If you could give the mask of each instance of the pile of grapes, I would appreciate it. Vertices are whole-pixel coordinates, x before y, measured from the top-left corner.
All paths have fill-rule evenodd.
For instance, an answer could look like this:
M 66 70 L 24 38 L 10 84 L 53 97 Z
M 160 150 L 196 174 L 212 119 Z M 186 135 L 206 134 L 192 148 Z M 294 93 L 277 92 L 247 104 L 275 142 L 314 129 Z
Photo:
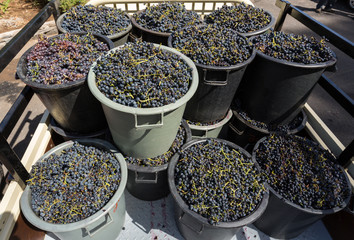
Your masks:
M 74 141 L 73 146 L 66 148 L 58 155 L 54 153 L 42 161 L 34 164 L 30 173 L 32 177 L 26 182 L 31 190 L 31 203 L 33 211 L 43 220 L 50 223 L 61 224 L 73 223 L 84 219 L 94 214 L 104 206 L 111 198 L 117 190 L 119 186 L 121 178 L 121 172 L 119 163 L 113 153 L 91 146 L 86 146 Z
M 143 42 L 129 43 L 118 49 L 110 52 L 98 60 L 94 70 L 96 77 L 96 83 L 99 90 L 108 98 L 117 103 L 132 107 L 147 108 L 158 107 L 173 103 L 185 95 L 189 89 L 192 78 L 192 70 L 182 58 L 176 54 L 155 46 L 151 43 Z
M 208 24 L 214 24 L 220 26 L 224 28 L 230 28 L 240 33 L 248 33 L 256 31 L 263 28 L 267 26 L 271 23 L 271 15 L 262 9 L 241 3 L 241 4 L 234 6 L 228 6 L 224 5 L 211 13 L 205 16 L 204 21 Z
M 173 155 L 180 150 L 181 146 L 185 143 L 186 139 L 186 132 L 183 126 L 181 125 L 180 124 L 176 137 L 169 150 L 165 153 L 159 156 L 152 158 L 138 159 L 140 158 L 127 157 L 125 158 L 128 163 L 140 166 L 147 167 L 152 167 L 161 166 L 168 163 Z
M 268 33 L 262 34 L 252 39 L 255 48 L 261 52 L 271 57 L 291 62 L 306 64 L 314 64 L 326 62 L 334 59 L 335 58 L 332 51 L 330 49 L 326 44 L 326 40 L 324 38 L 319 41 L 312 37 L 308 37 L 305 35 L 297 35 L 290 33 L 272 31 Z
M 177 191 L 187 205 L 189 206 L 190 210 L 195 212 L 208 219 L 210 224 L 215 224 L 219 222 L 226 222 L 235 221 L 251 214 L 256 210 L 262 199 L 265 192 L 266 192 L 261 175 L 257 170 L 254 164 L 249 157 L 239 150 L 231 147 L 225 143 L 215 139 L 208 139 L 204 141 L 196 143 L 182 151 L 175 168 L 175 182 Z
M 141 26 L 147 29 L 154 31 L 166 33 L 171 33 L 181 28 L 188 26 L 202 24 L 203 22 L 199 15 L 196 12 L 187 10 L 184 5 L 184 4 L 176 2 L 165 2 L 160 4 L 147 7 L 146 9 L 139 13 L 134 15 L 136 22 Z
M 113 8 L 101 5 L 102 6 L 85 5 L 83 6 L 79 5 L 72 8 L 64 15 L 61 27 L 68 32 L 85 32 L 98 33 L 104 35 L 110 35 L 117 34 L 127 29 L 130 24 L 130 20 L 128 16 L 120 9 Z
M 176 31 L 172 36 L 172 46 L 190 58 L 196 63 L 205 65 L 226 67 L 242 63 L 249 59 L 251 56 L 254 48 L 249 44 L 245 38 L 239 35 L 234 30 L 219 27 L 212 25 L 207 25 L 205 26 L 192 26 Z
M 26 78 L 31 80 L 31 81 L 43 84 L 63 84 L 78 80 L 86 77 L 92 63 L 101 55 L 108 51 L 109 49 L 108 45 L 96 39 L 94 35 L 90 34 L 82 35 L 66 33 L 50 38 L 46 38 L 45 36 L 41 36 L 37 44 L 30 51 L 26 58 L 27 60 L 27 69 Z
M 279 194 L 286 199 L 304 208 L 310 208 L 322 210 L 331 209 L 335 207 L 341 207 L 344 202 L 350 194 L 347 180 L 332 154 L 322 148 L 316 143 L 307 139 L 292 135 L 287 136 L 271 135 L 261 142 L 258 148 L 254 150 L 254 154 L 269 185 Z

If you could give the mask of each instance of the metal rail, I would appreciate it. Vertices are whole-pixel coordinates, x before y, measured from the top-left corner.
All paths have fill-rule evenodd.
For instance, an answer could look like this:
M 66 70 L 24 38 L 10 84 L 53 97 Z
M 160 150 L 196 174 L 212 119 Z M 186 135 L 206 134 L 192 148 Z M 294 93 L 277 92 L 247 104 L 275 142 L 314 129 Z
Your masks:
M 350 41 L 331 29 L 324 25 L 319 22 L 298 8 L 294 6 L 289 2 L 285 0 L 277 0 L 275 5 L 280 8 L 280 12 L 276 21 L 274 29 L 276 31 L 280 31 L 282 27 L 287 15 L 289 15 L 306 26 L 314 32 L 321 36 L 325 36 L 330 42 L 333 45 L 344 53 L 354 59 L 354 43 Z M 331 80 L 323 74 L 319 80 L 318 84 L 332 97 L 334 98 L 337 103 L 353 117 L 354 117 L 354 101 L 341 89 Z M 351 162 L 351 158 L 353 158 L 354 141 L 352 141 L 340 155 L 338 158 L 339 163 L 343 166 L 347 166 Z
M 29 177 L 29 173 L 25 168 L 17 155 L 10 146 L 7 139 L 18 121 L 33 95 L 33 91 L 30 87 L 26 86 L 22 91 L 17 99 L 0 124 L 0 160 L 23 189 L 25 188 L 26 181 Z M 0 72 L 2 72 L 24 46 L 34 35 L 50 16 L 53 15 L 56 20 L 59 15 L 59 0 L 52 0 L 14 37 L 0 50 Z

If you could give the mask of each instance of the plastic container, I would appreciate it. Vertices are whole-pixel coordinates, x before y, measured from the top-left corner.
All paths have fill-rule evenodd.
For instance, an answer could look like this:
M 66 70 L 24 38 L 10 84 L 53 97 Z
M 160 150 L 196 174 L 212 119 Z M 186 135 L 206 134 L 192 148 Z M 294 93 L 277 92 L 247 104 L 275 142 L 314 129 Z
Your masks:
M 244 111 L 248 113 L 251 118 L 265 123 L 278 125 L 288 123 L 300 112 L 320 77 L 327 67 L 333 66 L 336 62 L 336 59 L 326 62 L 317 64 L 307 64 L 295 63 L 270 57 L 256 50 L 257 54 L 253 62 L 248 66 L 237 94 L 240 99 Z
M 168 51 L 180 56 L 192 69 L 192 79 L 188 92 L 174 103 L 160 107 L 152 108 L 135 108 L 126 106 L 116 103 L 109 99 L 97 89 L 93 68 L 96 64 L 96 61 L 92 66 L 88 76 L 88 84 L 91 91 L 96 98 L 101 102 L 114 142 L 125 155 L 137 158 L 146 158 L 159 156 L 167 151 L 173 142 L 182 118 L 186 104 L 194 94 L 198 86 L 198 73 L 194 64 L 191 60 L 184 55 L 174 49 L 164 46 L 154 45 L 157 47 L 161 47 L 164 51 Z M 118 48 L 110 51 L 119 51 L 119 46 Z
M 267 25 L 255 31 L 250 32 L 246 33 L 237 32 L 241 35 L 248 38 L 250 37 L 259 35 L 264 33 L 272 28 L 275 23 L 275 19 L 271 13 L 267 11 L 266 11 L 263 9 L 264 12 L 270 15 L 271 19 L 270 23 Z
M 129 34 L 132 28 L 132 24 L 129 24 L 126 30 L 120 32 L 115 34 L 105 36 L 108 38 L 114 43 L 114 47 L 116 47 L 125 44 L 128 40 Z M 57 28 L 59 33 L 67 33 L 67 31 L 61 27 L 63 20 L 66 14 L 65 12 L 64 14 L 60 15 L 57 20 L 56 23 Z M 130 15 L 126 14 L 126 17 L 127 15 L 130 19 Z
M 227 114 L 237 89 L 245 72 L 246 68 L 253 60 L 256 54 L 254 50 L 251 57 L 244 62 L 227 67 L 219 67 L 211 66 L 195 63 L 198 70 L 199 78 L 199 85 L 197 91 L 187 104 L 184 114 L 184 118 L 191 121 L 205 123 L 221 119 Z M 172 47 L 172 41 L 173 35 L 171 35 L 168 40 L 168 46 Z
M 264 212 L 253 224 L 260 230 L 271 237 L 279 239 L 287 239 L 294 238 L 302 233 L 311 225 L 325 216 L 331 214 L 341 211 L 347 206 L 350 200 L 350 194 L 341 207 L 337 207 L 326 210 L 320 210 L 309 208 L 304 208 L 286 199 L 279 194 L 270 186 L 266 182 L 266 185 L 270 192 L 269 201 L 267 206 Z M 252 156 L 253 160 L 256 161 L 255 152 L 261 142 L 265 140 L 266 136 L 258 141 L 254 148 Z M 348 182 L 348 191 L 351 192 L 351 185 L 343 168 L 342 170 Z M 256 166 L 260 169 L 259 165 L 256 162 Z
M 104 129 L 94 132 L 84 134 L 76 132 L 70 132 L 65 130 L 58 124 L 56 122 L 53 117 L 50 117 L 50 125 L 54 132 L 60 136 L 61 136 L 64 141 L 67 141 L 76 139 L 89 138 L 97 138 L 105 140 L 109 140 L 108 139 L 109 132 L 108 127 Z
M 219 135 L 223 127 L 229 122 L 232 117 L 233 114 L 231 109 L 230 109 L 225 117 L 219 122 L 215 124 L 211 125 L 204 126 L 194 125 L 190 123 L 188 123 L 189 126 L 191 130 L 192 136 L 193 139 L 200 138 L 217 138 Z
M 167 33 L 150 30 L 144 27 L 143 27 L 137 23 L 134 17 L 133 18 L 132 16 L 131 21 L 133 28 L 133 30 L 132 30 L 137 37 L 142 39 L 143 41 L 150 42 L 167 46 L 169 35 L 170 37 L 171 33 Z M 135 14 L 139 14 L 143 11 L 139 11 Z
M 26 77 L 27 69 L 27 55 L 33 50 L 34 46 L 33 46 L 22 55 L 17 66 L 17 74 L 25 84 L 31 87 L 48 110 L 51 115 L 60 126 L 67 131 L 82 133 L 92 133 L 107 128 L 106 120 L 100 102 L 93 96 L 88 87 L 86 77 L 69 83 L 47 85 L 34 82 Z M 114 47 L 112 41 L 102 35 L 94 34 L 97 39 L 107 44 L 110 49 Z M 76 34 L 82 35 L 85 33 L 77 33 Z M 50 38 L 55 38 L 55 36 Z
M 250 149 L 252 150 L 257 141 L 265 136 L 270 135 L 271 131 L 255 126 L 246 121 L 243 117 L 240 116 L 238 112 L 234 110 L 233 112 L 233 116 L 230 121 L 228 125 L 229 129 L 227 135 L 229 140 L 242 147 L 248 150 Z M 288 130 L 285 134 L 295 134 L 301 131 L 305 126 L 307 121 L 307 117 L 306 113 L 302 110 L 296 118 L 301 114 L 302 120 L 300 124 L 294 128 Z
M 220 240 L 225 239 L 230 239 L 244 226 L 250 224 L 259 218 L 264 211 L 267 205 L 269 196 L 267 191 L 262 200 L 257 209 L 252 214 L 237 221 L 229 222 L 220 222 L 216 225 L 212 225 L 208 223 L 208 220 L 195 212 L 190 210 L 188 206 L 179 195 L 176 189 L 175 180 L 175 167 L 179 159 L 179 154 L 175 154 L 171 160 L 168 170 L 168 181 L 171 193 L 174 201 L 175 217 L 176 224 L 180 232 L 185 239 L 202 240 L 212 240 L 216 239 Z M 246 155 L 251 156 L 248 152 L 233 143 L 220 139 L 217 140 L 225 142 L 230 146 L 240 151 Z M 192 140 L 181 148 L 186 149 L 194 144 L 209 140 L 207 139 L 201 139 L 197 140 Z
M 168 195 L 170 192 L 168 185 L 168 180 L 167 173 L 168 163 L 160 166 L 150 167 L 140 166 L 128 163 L 127 164 L 128 170 L 128 174 L 127 189 L 133 196 L 139 199 L 147 201 L 152 201 L 160 199 Z M 184 143 L 190 142 L 191 138 L 191 131 L 187 123 L 183 119 L 182 126 L 186 134 L 186 138 L 184 139 Z
M 121 167 L 121 182 L 116 192 L 105 206 L 93 215 L 87 218 L 77 222 L 65 224 L 57 224 L 49 223 L 39 218 L 32 209 L 31 204 L 31 191 L 29 186 L 26 187 L 21 197 L 20 202 L 21 211 L 29 222 L 36 227 L 44 231 L 52 232 L 61 239 L 88 239 L 92 240 L 111 239 L 116 239 L 122 229 L 125 219 L 125 202 L 124 191 L 127 180 L 127 169 L 124 157 L 117 150 L 113 145 L 105 141 L 97 139 L 79 139 L 78 142 L 85 145 L 95 146 L 114 152 L 118 160 Z M 60 154 L 62 150 L 73 145 L 74 141 L 69 141 L 61 144 L 50 150 L 41 157 L 38 161 L 40 161 L 45 158 L 54 153 Z

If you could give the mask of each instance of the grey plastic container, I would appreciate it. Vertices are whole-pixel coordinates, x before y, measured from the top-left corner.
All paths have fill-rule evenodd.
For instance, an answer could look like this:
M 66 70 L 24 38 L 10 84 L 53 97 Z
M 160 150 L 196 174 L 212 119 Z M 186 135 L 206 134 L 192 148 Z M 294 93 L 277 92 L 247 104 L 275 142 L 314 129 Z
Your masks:
M 350 193 L 346 200 L 342 204 L 342 206 L 326 210 L 320 210 L 309 208 L 304 208 L 286 199 L 276 192 L 269 184 L 265 183 L 266 187 L 269 189 L 270 195 L 268 204 L 264 212 L 253 224 L 260 230 L 271 237 L 279 239 L 286 239 L 295 238 L 306 230 L 310 226 L 325 216 L 331 214 L 338 212 L 344 209 L 349 203 L 351 197 Z M 264 137 L 258 141 L 253 150 L 252 155 L 253 160 L 256 164 L 257 168 L 261 171 L 260 167 L 257 163 L 255 152 L 261 142 L 265 140 L 268 137 Z M 347 180 L 348 186 L 348 192 L 351 192 L 351 185 L 347 176 L 343 168 L 341 168 L 344 175 Z
M 270 15 L 271 19 L 270 23 L 263 27 L 255 31 L 253 31 L 245 33 L 237 32 L 241 35 L 248 38 L 250 37 L 259 35 L 264 33 L 271 29 L 275 23 L 275 19 L 272 14 L 268 11 L 263 10 L 265 11 L 264 12 Z
M 195 64 L 198 70 L 199 80 L 199 85 L 195 94 L 187 104 L 184 115 L 184 118 L 191 121 L 205 123 L 215 121 L 223 118 L 227 113 L 247 67 L 253 60 L 256 55 L 254 48 L 250 57 L 246 61 L 230 66 L 226 67 L 205 65 L 196 63 Z M 173 47 L 172 43 L 174 35 L 172 34 L 168 39 L 168 46 Z M 198 25 L 199 29 L 205 27 L 205 25 Z M 238 34 L 234 30 L 233 33 Z
M 219 122 L 215 124 L 211 125 L 204 126 L 200 125 L 194 125 L 190 123 L 188 123 L 189 126 L 191 130 L 192 136 L 193 139 L 202 138 L 217 138 L 219 135 L 223 127 L 229 122 L 232 117 L 233 114 L 231 109 L 230 109 L 225 117 Z
M 106 141 L 98 139 L 79 139 L 78 142 L 85 145 L 94 146 L 108 150 L 114 153 L 121 167 L 121 181 L 117 191 L 106 205 L 92 216 L 77 222 L 65 224 L 55 224 L 46 222 L 37 216 L 32 209 L 31 202 L 31 191 L 29 186 L 26 187 L 21 197 L 20 202 L 21 211 L 27 220 L 33 225 L 41 230 L 51 232 L 61 239 L 68 239 L 113 240 L 117 238 L 122 229 L 125 219 L 125 202 L 124 191 L 127 181 L 127 167 L 123 156 L 113 145 Z M 50 150 L 37 160 L 38 162 L 46 158 L 53 153 L 60 154 L 62 150 L 73 145 L 74 141 L 67 141 L 57 146 Z
M 174 103 L 160 107 L 152 108 L 135 108 L 116 103 L 109 99 L 97 89 L 93 68 L 97 63 L 93 63 L 88 75 L 88 85 L 93 95 L 101 102 L 112 137 L 118 148 L 127 156 L 138 158 L 146 158 L 159 156 L 167 151 L 173 142 L 178 130 L 185 108 L 186 104 L 194 94 L 198 86 L 198 72 L 193 62 L 187 57 L 174 49 L 164 46 L 160 46 L 156 44 L 155 47 L 161 47 L 164 51 L 168 51 L 180 56 L 189 66 L 192 70 L 192 79 L 188 92 Z M 120 51 L 118 47 L 110 51 Z
M 129 34 L 132 29 L 132 24 L 130 23 L 126 29 L 118 33 L 110 35 L 106 35 L 106 37 L 110 39 L 114 44 L 114 48 L 115 47 L 125 44 L 128 40 Z M 59 33 L 67 33 L 67 30 L 63 29 L 61 26 L 66 13 L 65 13 L 61 15 L 60 15 L 57 20 L 56 23 L 57 28 Z M 130 20 L 130 15 L 128 14 L 125 15 L 129 17 Z
M 216 240 L 214 239 L 223 240 L 228 240 L 235 236 L 236 233 L 241 230 L 242 227 L 252 223 L 260 217 L 266 208 L 268 201 L 269 195 L 268 191 L 265 193 L 261 202 L 255 211 L 251 214 L 239 220 L 231 222 L 221 222 L 216 225 L 212 225 L 208 223 L 208 220 L 195 212 L 190 210 L 188 206 L 179 195 L 176 189 L 175 180 L 175 167 L 179 159 L 179 154 L 175 154 L 171 160 L 168 169 L 168 181 L 171 193 L 174 200 L 174 204 L 175 220 L 178 228 L 183 237 L 188 240 Z M 249 153 L 235 144 L 219 138 L 218 140 L 226 143 L 230 146 L 240 151 L 251 158 Z M 207 138 L 205 139 L 196 139 L 191 141 L 183 146 L 182 151 L 195 144 L 206 141 L 211 138 Z
M 141 200 L 152 201 L 160 199 L 168 195 L 170 192 L 168 185 L 168 179 L 167 175 L 168 163 L 160 166 L 150 167 L 140 166 L 128 163 L 127 164 L 128 170 L 128 174 L 127 189 L 133 196 Z M 186 138 L 184 140 L 184 144 L 190 141 L 192 137 L 191 135 L 191 131 L 187 123 L 183 119 L 182 123 L 182 127 L 184 128 L 186 134 Z

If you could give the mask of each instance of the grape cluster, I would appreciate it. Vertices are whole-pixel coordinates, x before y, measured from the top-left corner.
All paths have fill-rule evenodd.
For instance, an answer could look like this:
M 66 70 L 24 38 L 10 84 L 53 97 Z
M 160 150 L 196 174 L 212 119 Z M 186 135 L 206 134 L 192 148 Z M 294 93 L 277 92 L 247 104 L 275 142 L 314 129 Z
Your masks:
M 98 60 L 94 70 L 96 74 L 96 83 L 99 90 L 108 98 L 117 103 L 132 107 L 147 108 L 158 107 L 173 103 L 185 95 L 189 88 L 192 78 L 192 70 L 182 58 L 176 54 L 155 46 L 151 43 L 143 42 L 126 43 L 124 46 L 115 51 L 110 52 Z
M 235 109 L 239 116 L 249 124 L 259 129 L 262 129 L 270 132 L 274 132 L 281 133 L 285 134 L 292 130 L 297 128 L 302 124 L 304 115 L 301 112 L 292 120 L 287 124 L 281 125 L 277 125 L 267 124 L 263 122 L 257 120 L 251 119 L 248 115 L 241 107 L 240 101 L 235 101 L 234 106 Z
M 322 148 L 316 143 L 310 140 L 293 135 L 283 136 L 273 134 L 260 143 L 258 148 L 254 150 L 256 160 L 260 166 L 263 174 L 266 176 L 266 180 L 273 189 L 284 198 L 304 208 L 310 208 L 324 210 L 342 206 L 349 194 L 348 183 L 343 173 L 332 154 Z
M 72 146 L 65 149 L 58 155 L 54 153 L 47 158 L 33 165 L 31 172 L 31 178 L 26 182 L 31 190 L 31 202 L 32 208 L 36 215 L 43 220 L 50 223 L 61 224 L 73 223 L 84 219 L 94 214 L 104 206 L 111 198 L 117 190 L 119 186 L 121 177 L 121 172 L 119 163 L 113 153 L 91 146 L 85 146 L 75 141 Z
M 164 2 L 157 5 L 148 6 L 146 9 L 139 13 L 134 15 L 136 22 L 141 26 L 147 29 L 159 32 L 167 33 L 171 33 L 175 31 L 180 28 L 193 25 L 202 24 L 202 20 L 196 12 L 187 10 L 183 3 L 175 2 Z
M 205 141 L 196 143 L 182 151 L 175 169 L 175 182 L 177 191 L 187 205 L 189 206 L 190 210 L 195 212 L 206 218 L 210 224 L 216 224 L 219 222 L 226 222 L 235 221 L 251 214 L 261 202 L 264 193 L 266 192 L 261 175 L 257 170 L 251 159 L 239 150 L 235 149 L 216 139 L 208 139 Z
M 86 77 L 92 63 L 102 54 L 109 50 L 108 45 L 98 40 L 91 34 L 82 35 L 66 33 L 50 38 L 43 36 L 40 37 L 38 42 L 29 53 L 27 56 L 27 69 L 26 78 L 31 79 L 31 81 L 43 84 L 63 84 L 78 80 Z
M 224 5 L 211 13 L 205 16 L 204 21 L 208 24 L 215 24 L 222 27 L 227 28 L 233 29 L 239 33 L 248 33 L 256 31 L 263 28 L 267 26 L 271 23 L 271 15 L 262 9 L 241 3 L 241 4 L 234 6 L 230 6 Z
M 219 27 L 212 25 L 200 25 L 198 26 L 192 26 L 181 29 L 173 33 L 171 42 L 172 46 L 190 58 L 196 63 L 205 65 L 226 67 L 238 64 L 244 62 L 251 57 L 254 48 L 249 44 L 245 38 L 239 35 L 234 30 Z
M 177 152 L 178 152 L 182 145 L 185 143 L 186 139 L 186 132 L 184 128 L 180 125 L 175 139 L 171 146 L 167 152 L 159 156 L 152 158 L 138 159 L 140 158 L 127 157 L 125 158 L 128 163 L 140 166 L 147 167 L 154 167 L 163 165 L 168 163 L 172 156 Z
M 330 49 L 326 44 L 326 40 L 323 38 L 319 41 L 312 37 L 308 37 L 305 35 L 297 35 L 290 33 L 271 31 L 273 32 L 265 33 L 253 38 L 252 42 L 257 50 L 271 57 L 291 62 L 306 64 L 313 64 L 326 62 L 334 59 L 335 58 L 332 51 Z
M 68 32 L 85 32 L 98 33 L 104 35 L 110 35 L 117 34 L 127 29 L 130 24 L 130 20 L 128 16 L 120 9 L 113 8 L 101 5 L 100 6 L 86 5 L 83 6 L 79 5 L 72 8 L 64 15 L 61 27 Z

